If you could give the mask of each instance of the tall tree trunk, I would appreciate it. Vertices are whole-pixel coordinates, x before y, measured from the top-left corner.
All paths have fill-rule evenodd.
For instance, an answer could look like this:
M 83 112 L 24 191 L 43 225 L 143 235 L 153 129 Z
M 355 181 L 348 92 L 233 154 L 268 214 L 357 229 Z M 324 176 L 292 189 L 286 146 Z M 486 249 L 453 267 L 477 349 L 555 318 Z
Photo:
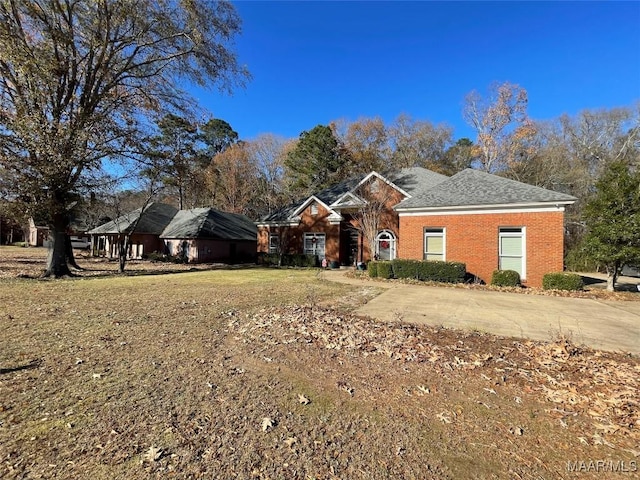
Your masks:
M 611 292 L 615 291 L 615 286 L 620 270 L 620 266 L 618 262 L 615 262 L 612 266 L 607 265 L 607 291 Z
M 65 276 L 72 276 L 67 261 L 68 257 L 66 248 L 67 228 L 68 224 L 67 219 L 64 214 L 55 214 L 51 226 L 51 239 L 52 243 L 49 249 L 47 267 L 43 276 L 48 277 L 52 276 L 58 278 Z
M 119 269 L 119 273 L 124 273 L 126 265 L 127 258 L 129 246 L 129 235 L 123 235 L 118 241 L 118 247 Z
M 74 257 L 73 248 L 71 240 L 70 235 L 66 234 L 65 237 L 65 248 L 66 260 L 68 264 L 72 267 L 77 270 L 83 270 L 76 262 Z

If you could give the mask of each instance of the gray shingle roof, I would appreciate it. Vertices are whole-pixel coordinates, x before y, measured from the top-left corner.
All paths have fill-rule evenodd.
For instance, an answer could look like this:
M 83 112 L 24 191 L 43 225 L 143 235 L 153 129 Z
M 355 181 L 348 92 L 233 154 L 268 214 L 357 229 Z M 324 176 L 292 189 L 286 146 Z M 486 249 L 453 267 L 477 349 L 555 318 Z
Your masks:
M 392 182 L 398 187 L 411 195 L 418 194 L 426 192 L 434 186 L 448 179 L 450 177 L 419 167 L 413 167 L 382 175 L 383 177 Z M 338 200 L 345 194 L 355 189 L 358 185 L 369 173 L 356 176 L 327 188 L 313 195 L 327 205 L 331 205 Z M 276 211 L 261 218 L 261 222 L 280 221 L 289 219 L 293 214 L 309 197 L 286 206 Z
M 178 211 L 173 219 L 160 235 L 161 238 L 234 240 L 239 241 L 244 240 L 257 241 L 257 228 L 251 220 L 243 215 L 224 212 L 211 208 L 199 208 L 195 209 Z
M 150 203 L 145 209 L 141 217 L 142 208 L 137 209 L 91 230 L 86 233 L 93 234 L 107 234 L 130 233 L 134 226 L 135 221 L 141 216 L 140 220 L 135 227 L 135 232 L 138 233 L 159 235 L 167 226 L 178 211 L 177 208 L 170 205 L 159 203 Z
M 330 205 L 359 184 L 366 175 L 363 174 L 331 186 L 319 192 L 312 194 L 327 205 Z M 293 214 L 303 203 L 307 201 L 309 197 L 305 198 L 290 204 L 260 218 L 260 222 L 273 222 L 288 220 Z
M 421 167 L 413 167 L 403 169 L 397 172 L 391 173 L 384 176 L 389 180 L 412 196 L 420 195 L 429 191 L 437 185 L 449 179 L 449 177 Z
M 577 199 L 572 196 L 472 169 L 466 169 L 429 189 L 425 189 L 400 203 L 395 209 L 464 206 L 473 206 L 538 203 L 572 203 Z

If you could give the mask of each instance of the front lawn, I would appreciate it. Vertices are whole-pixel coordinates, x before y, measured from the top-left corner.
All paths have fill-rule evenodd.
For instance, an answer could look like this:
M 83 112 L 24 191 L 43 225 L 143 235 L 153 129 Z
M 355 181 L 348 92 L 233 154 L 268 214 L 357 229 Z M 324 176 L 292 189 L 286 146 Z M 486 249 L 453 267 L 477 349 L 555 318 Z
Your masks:
M 609 460 L 630 464 L 637 461 L 640 423 L 639 399 L 640 363 L 635 357 L 577 349 L 568 343 L 528 342 L 482 334 L 377 322 L 353 316 L 348 312 L 378 293 L 373 281 L 354 286 L 325 282 L 312 270 L 284 270 L 258 268 L 63 280 L 0 279 L 0 478 L 9 478 L 275 478 L 417 478 L 572 478 L 567 462 Z M 580 478 L 604 478 L 602 472 L 586 472 Z

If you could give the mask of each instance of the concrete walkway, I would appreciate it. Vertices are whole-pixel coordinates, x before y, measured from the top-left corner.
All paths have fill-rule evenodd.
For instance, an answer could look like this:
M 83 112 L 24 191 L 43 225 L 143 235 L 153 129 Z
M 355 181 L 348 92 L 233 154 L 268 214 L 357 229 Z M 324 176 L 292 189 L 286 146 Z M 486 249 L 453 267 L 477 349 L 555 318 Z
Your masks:
M 611 351 L 621 351 L 640 354 L 640 301 L 608 301 L 474 290 L 380 282 L 346 278 L 344 270 L 324 271 L 323 276 L 326 280 L 359 285 L 368 285 L 385 288 L 384 292 L 358 309 L 356 313 L 387 321 L 402 321 L 412 323 L 480 331 L 499 335 L 547 341 L 554 340 L 563 335 L 575 344 Z

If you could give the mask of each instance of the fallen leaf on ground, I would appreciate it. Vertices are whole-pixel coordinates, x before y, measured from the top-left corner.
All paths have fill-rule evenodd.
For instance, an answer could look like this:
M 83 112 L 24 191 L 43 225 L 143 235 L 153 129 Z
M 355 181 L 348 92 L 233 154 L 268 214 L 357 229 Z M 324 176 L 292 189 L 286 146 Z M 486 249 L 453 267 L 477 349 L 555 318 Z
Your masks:
M 143 461 L 151 462 L 155 462 L 161 458 L 163 454 L 163 450 L 160 448 L 153 446 L 151 446 L 143 456 Z
M 274 424 L 274 423 L 272 419 L 268 417 L 264 417 L 262 421 L 262 430 L 266 432 L 268 429 L 273 428 Z

